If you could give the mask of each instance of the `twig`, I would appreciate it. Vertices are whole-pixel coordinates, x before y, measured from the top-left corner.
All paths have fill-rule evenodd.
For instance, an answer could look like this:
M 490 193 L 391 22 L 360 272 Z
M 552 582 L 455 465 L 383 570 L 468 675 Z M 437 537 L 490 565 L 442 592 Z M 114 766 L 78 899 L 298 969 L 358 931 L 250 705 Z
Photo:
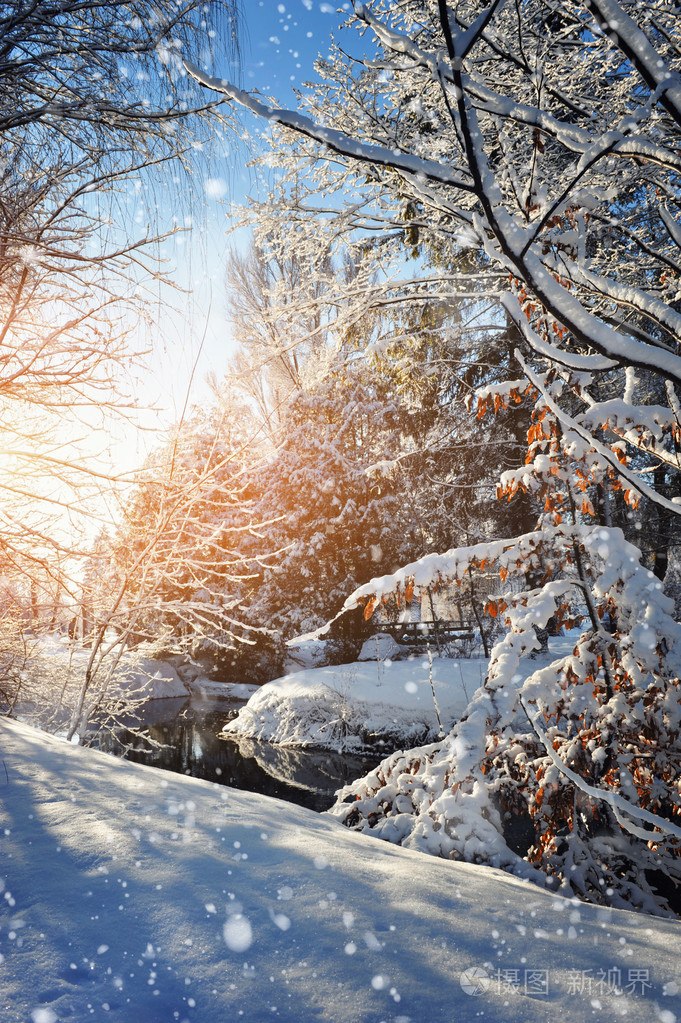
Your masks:
M 440 712 L 434 688 L 433 669 L 433 661 L 431 649 L 429 643 L 426 643 L 427 652 L 429 664 L 429 679 L 432 695 L 436 716 L 439 728 L 439 738 L 445 738 L 445 733 L 441 721 Z

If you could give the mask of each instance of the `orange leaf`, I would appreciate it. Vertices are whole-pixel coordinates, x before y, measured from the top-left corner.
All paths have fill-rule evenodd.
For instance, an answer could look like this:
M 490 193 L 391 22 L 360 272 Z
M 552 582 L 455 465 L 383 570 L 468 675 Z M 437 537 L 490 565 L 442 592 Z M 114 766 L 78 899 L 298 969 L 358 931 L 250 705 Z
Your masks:
M 489 601 L 487 607 L 487 611 L 491 617 L 495 618 L 498 613 L 498 607 L 496 601 Z
M 376 597 L 372 596 L 368 601 L 364 609 L 364 620 L 367 621 L 371 618 L 376 605 Z

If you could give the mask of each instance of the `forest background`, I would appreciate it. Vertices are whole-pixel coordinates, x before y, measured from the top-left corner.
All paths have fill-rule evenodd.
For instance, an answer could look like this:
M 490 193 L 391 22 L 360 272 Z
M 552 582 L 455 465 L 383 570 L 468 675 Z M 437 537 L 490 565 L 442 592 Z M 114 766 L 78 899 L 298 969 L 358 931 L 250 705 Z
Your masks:
M 409 2 L 352 7 L 347 37 L 315 66 L 319 81 L 288 111 L 231 84 L 225 42 L 239 43 L 229 4 L 61 3 L 55 20 L 39 5 L 2 5 L 9 58 L 4 76 L 2 416 L 3 692 L 9 713 L 26 694 L 33 642 L 45 631 L 70 630 L 92 650 L 84 676 L 61 692 L 68 737 L 84 739 L 92 723 L 114 722 L 125 704 L 110 678 L 127 647 L 147 642 L 160 654 L 200 659 L 216 677 L 265 681 L 280 672 L 287 640 L 324 629 L 330 662 L 352 660 L 367 622 L 428 604 L 449 590 L 456 613 L 479 624 L 491 659 L 486 681 L 461 723 L 438 749 L 387 764 L 380 779 L 361 783 L 346 823 L 391 839 L 441 852 L 555 877 L 585 895 L 665 909 L 667 896 L 655 896 L 661 876 L 679 877 L 678 541 L 681 360 L 679 354 L 681 54 L 676 6 L 666 0 L 550 4 Z M 239 104 L 271 127 L 257 138 L 257 161 L 268 168 L 268 195 L 240 205 L 231 220 L 251 241 L 230 252 L 226 267 L 228 312 L 235 346 L 228 374 L 212 379 L 210 396 L 193 406 L 189 389 L 175 425 L 131 481 L 85 458 L 95 425 L 130 412 L 141 316 L 154 320 L 169 234 L 143 229 L 145 211 L 164 216 L 168 202 L 150 198 L 195 177 L 197 152 L 248 133 L 233 111 Z M 517 663 L 560 627 L 577 628 L 574 653 L 517 685 Z M 529 838 L 516 849 L 503 824 L 513 814 L 527 820 Z M 136 234 L 122 237 L 128 189 L 139 196 Z M 77 519 L 104 507 L 115 522 L 77 532 Z M 203 191 L 219 199 L 223 179 L 210 175 Z

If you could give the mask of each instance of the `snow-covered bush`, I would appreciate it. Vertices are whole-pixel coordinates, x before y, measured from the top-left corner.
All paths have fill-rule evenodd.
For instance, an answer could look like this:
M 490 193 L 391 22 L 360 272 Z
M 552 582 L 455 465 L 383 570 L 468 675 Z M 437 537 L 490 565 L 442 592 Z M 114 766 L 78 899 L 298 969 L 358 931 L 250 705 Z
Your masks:
M 574 493 L 598 483 L 617 487 L 594 450 L 568 431 L 562 434 L 544 398 L 537 392 L 535 416 L 543 431 L 530 431 L 531 470 L 508 475 L 499 493 L 520 484 L 543 489 L 546 510 L 535 531 L 516 538 L 425 558 L 392 576 L 374 580 L 349 598 L 371 613 L 385 595 L 436 585 L 440 579 L 462 581 L 471 569 L 495 564 L 502 581 L 545 572 L 538 586 L 522 590 L 510 588 L 488 604 L 488 612 L 505 620 L 507 631 L 493 649 L 485 684 L 472 701 L 464 718 L 440 745 L 390 757 L 378 770 L 342 793 L 334 812 L 349 825 L 424 850 L 504 867 L 590 899 L 658 911 L 681 910 L 681 826 L 681 758 L 681 626 L 672 618 L 673 602 L 620 530 L 599 523 L 587 499 L 578 508 Z M 518 670 L 521 659 L 540 647 L 538 632 L 551 622 L 575 631 L 573 652 L 523 677 Z M 584 606 L 585 616 L 572 616 L 575 602 Z

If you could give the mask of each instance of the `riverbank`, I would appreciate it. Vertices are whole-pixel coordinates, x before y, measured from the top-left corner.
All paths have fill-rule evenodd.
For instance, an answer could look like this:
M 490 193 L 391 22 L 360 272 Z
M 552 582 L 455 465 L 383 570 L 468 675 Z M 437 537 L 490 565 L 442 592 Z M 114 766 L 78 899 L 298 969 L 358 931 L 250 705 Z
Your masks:
M 437 740 L 441 729 L 446 735 L 464 713 L 477 688 L 483 684 L 488 663 L 484 657 L 464 658 L 432 657 L 421 655 L 407 660 L 366 661 L 332 667 L 305 669 L 265 684 L 254 693 L 235 718 L 224 727 L 224 734 L 266 741 L 282 746 L 308 746 L 337 752 L 392 751 L 426 744 Z M 575 636 L 551 638 L 548 652 L 521 661 L 518 680 L 574 647 Z
M 335 751 L 391 750 L 405 746 L 415 746 L 437 739 L 441 726 L 445 734 L 462 714 L 474 692 L 483 681 L 487 662 L 481 659 L 463 661 L 434 657 L 421 657 L 406 661 L 369 661 L 331 667 L 305 669 L 265 684 L 254 693 L 233 721 L 225 725 L 224 734 L 266 741 L 282 746 L 307 746 Z
M 407 1023 L 491 1020 L 512 1023 L 545 1023 L 547 1018 L 576 1022 L 672 1023 L 681 1016 L 677 955 L 681 925 L 622 911 L 610 911 L 563 899 L 489 868 L 443 861 L 350 833 L 333 819 L 279 801 L 132 764 L 64 741 L 15 722 L 0 718 L 2 845 L 0 928 L 0 1015 L 6 1023 L 58 1023 L 69 1020 L 121 1023 L 223 1023 L 227 1019 L 255 1023 L 271 1018 L 292 1023 Z

